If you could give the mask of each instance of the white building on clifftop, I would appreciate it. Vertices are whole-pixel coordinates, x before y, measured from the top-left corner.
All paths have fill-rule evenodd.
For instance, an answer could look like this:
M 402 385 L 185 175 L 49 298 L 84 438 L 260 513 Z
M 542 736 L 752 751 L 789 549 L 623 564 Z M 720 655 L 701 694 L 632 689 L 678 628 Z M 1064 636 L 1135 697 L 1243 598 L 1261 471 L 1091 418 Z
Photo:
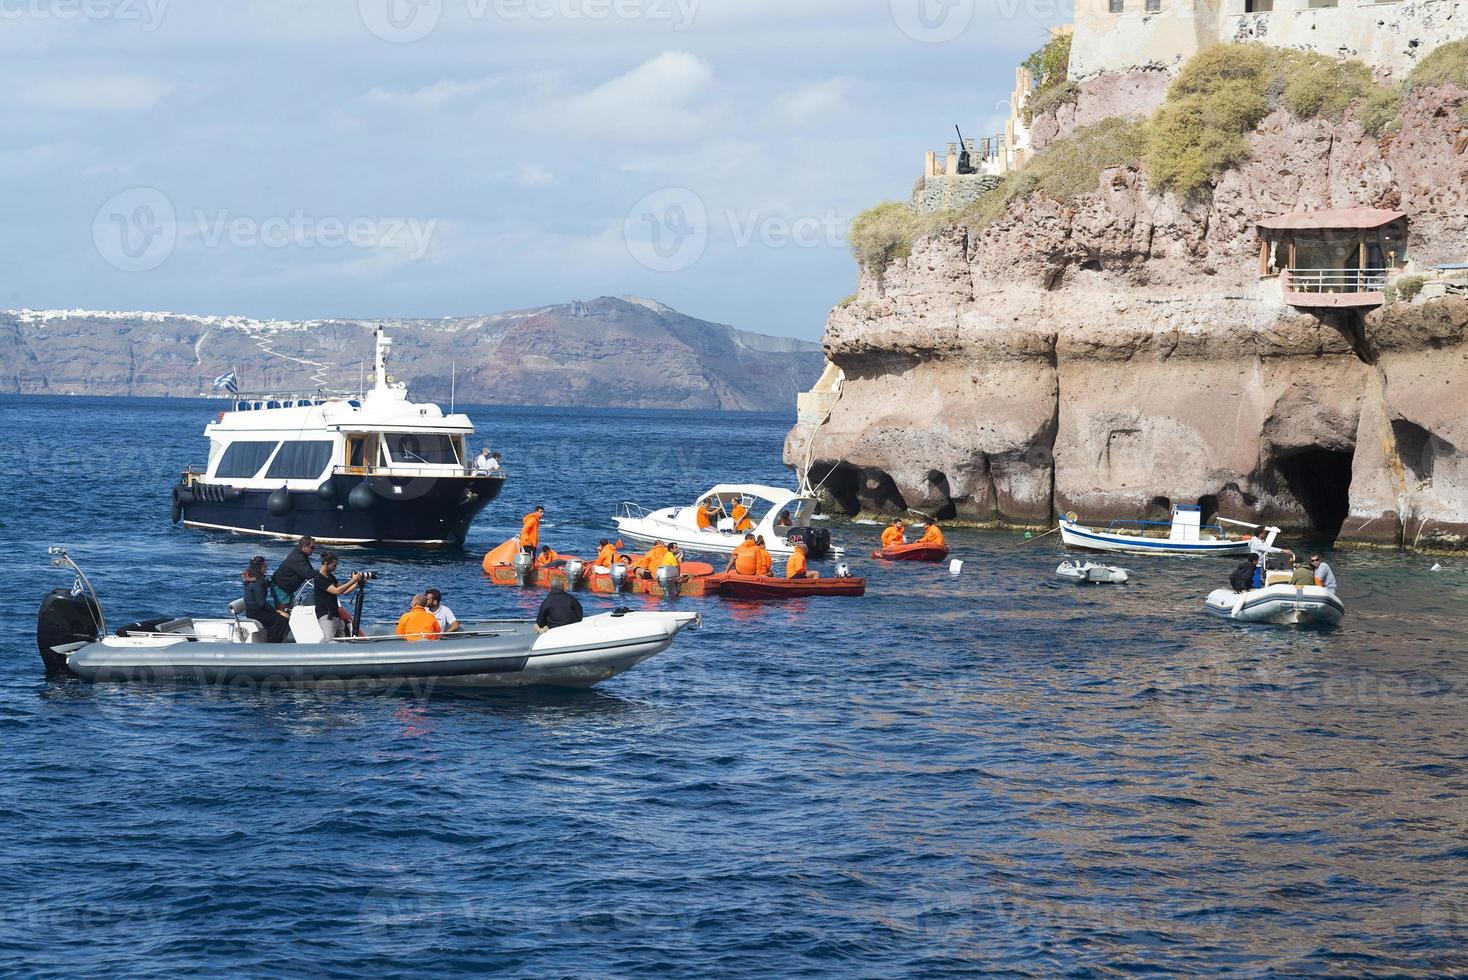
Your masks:
M 1219 42 L 1259 43 L 1363 61 L 1383 74 L 1402 75 L 1437 46 L 1468 37 L 1468 0 L 1163 0 L 1077 0 L 1069 76 L 1077 81 L 1103 74 L 1147 70 L 1172 72 L 1204 48 Z

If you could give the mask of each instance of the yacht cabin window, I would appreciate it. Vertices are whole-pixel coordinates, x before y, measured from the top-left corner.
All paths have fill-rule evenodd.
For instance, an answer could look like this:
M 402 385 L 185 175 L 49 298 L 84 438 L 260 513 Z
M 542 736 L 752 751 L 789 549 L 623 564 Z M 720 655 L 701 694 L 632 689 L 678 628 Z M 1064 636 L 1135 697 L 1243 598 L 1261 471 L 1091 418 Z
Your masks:
M 216 479 L 247 479 L 255 477 L 270 458 L 279 444 L 275 441 L 262 442 L 256 441 L 233 442 L 225 449 L 219 461 L 214 475 Z
M 298 441 L 284 443 L 265 476 L 270 479 L 319 479 L 331 461 L 335 443 L 330 441 Z
M 418 433 L 393 433 L 382 436 L 389 448 L 393 462 L 400 464 L 462 465 L 454 438 L 445 435 Z

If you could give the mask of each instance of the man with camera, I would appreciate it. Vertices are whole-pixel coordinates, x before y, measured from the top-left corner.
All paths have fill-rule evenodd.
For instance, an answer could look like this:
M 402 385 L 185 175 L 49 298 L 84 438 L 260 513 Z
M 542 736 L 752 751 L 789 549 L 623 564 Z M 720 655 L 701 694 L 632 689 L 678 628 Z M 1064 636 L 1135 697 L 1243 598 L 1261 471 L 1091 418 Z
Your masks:
M 323 635 L 323 640 L 327 641 L 350 635 L 350 630 L 343 618 L 339 599 L 356 591 L 370 578 L 367 573 L 359 572 L 353 573 L 345 584 L 340 583 L 334 573 L 338 565 L 338 556 L 332 551 L 322 553 L 320 569 L 313 579 L 315 613 Z

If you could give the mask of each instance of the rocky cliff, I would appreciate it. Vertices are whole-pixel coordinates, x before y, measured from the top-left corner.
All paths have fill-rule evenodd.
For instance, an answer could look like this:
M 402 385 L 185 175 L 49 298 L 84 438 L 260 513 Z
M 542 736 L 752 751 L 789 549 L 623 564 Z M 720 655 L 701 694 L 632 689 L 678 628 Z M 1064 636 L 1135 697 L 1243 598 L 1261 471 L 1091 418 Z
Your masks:
M 393 372 L 410 383 L 414 397 L 447 400 L 456 369 L 458 401 L 527 405 L 784 411 L 820 374 L 823 360 L 816 344 L 749 333 L 692 318 L 651 300 L 604 298 L 499 315 L 440 320 L 328 321 L 286 322 L 149 313 L 0 312 L 0 340 L 10 351 L 0 368 L 0 392 L 121 395 L 192 395 L 206 390 L 215 376 L 237 370 L 241 386 L 249 389 L 312 390 L 321 378 L 334 387 L 356 389 L 360 363 L 371 365 L 374 327 L 382 324 L 395 341 Z
M 825 425 L 803 424 L 790 434 L 785 457 L 846 510 L 891 513 L 912 509 L 979 524 L 1049 525 L 1055 514 L 1073 510 L 1089 520 L 1140 517 L 1178 502 L 1347 542 L 1443 548 L 1464 547 L 1468 521 L 1468 302 L 1450 298 L 1388 305 L 1368 314 L 1302 312 L 1285 306 L 1276 280 L 1260 280 L 1256 220 L 1280 212 L 1365 206 L 1401 209 L 1411 218 L 1409 250 L 1420 267 L 1464 259 L 1468 246 L 1468 146 L 1463 90 L 1448 84 L 1410 93 L 1398 131 L 1372 138 L 1355 119 L 1302 121 L 1277 110 L 1250 136 L 1250 160 L 1219 177 L 1206 199 L 1185 199 L 1153 190 L 1138 165 L 1106 169 L 1092 191 L 1063 203 L 1036 195 L 1015 200 L 1000 218 L 978 229 L 958 225 L 917 240 L 908 256 L 862 271 L 857 299 L 831 312 L 825 336 L 826 355 L 846 374 L 842 393 Z M 1059 137 L 1076 119 L 1068 107 L 1069 120 L 1040 120 L 1035 129 Z

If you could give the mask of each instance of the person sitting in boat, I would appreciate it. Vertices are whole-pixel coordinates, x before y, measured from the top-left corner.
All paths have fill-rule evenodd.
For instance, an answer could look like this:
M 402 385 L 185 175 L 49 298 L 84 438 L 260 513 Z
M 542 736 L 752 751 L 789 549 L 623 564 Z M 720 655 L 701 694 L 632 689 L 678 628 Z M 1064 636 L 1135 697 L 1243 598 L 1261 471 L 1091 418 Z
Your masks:
M 315 540 L 310 536 L 302 536 L 296 546 L 278 566 L 270 581 L 273 604 L 278 609 L 288 612 L 295 603 L 295 596 L 305 584 L 316 577 L 316 569 L 310 561 L 315 548 Z
M 490 475 L 499 473 L 501 469 L 501 455 L 497 452 L 491 452 L 488 447 L 484 447 L 479 456 L 475 458 L 472 464 L 472 472 L 481 475 Z
M 767 548 L 763 535 L 756 538 L 756 575 L 763 577 L 770 576 L 773 570 L 773 558 Z
M 905 544 L 905 523 L 899 519 L 883 531 L 881 539 L 882 548 L 886 549 L 900 546 Z
M 655 577 L 657 569 L 662 567 L 664 559 L 667 555 L 669 550 L 667 545 L 660 541 L 656 541 L 646 554 L 632 563 L 632 568 L 636 576 L 643 579 L 650 579 Z
M 723 515 L 722 506 L 716 499 L 710 499 L 696 515 L 697 525 L 700 530 L 712 530 L 717 528 Z
M 924 536 L 920 539 L 920 543 L 937 547 L 946 548 L 946 540 L 941 530 L 935 521 L 928 520 L 925 525 Z
M 437 619 L 427 608 L 427 599 L 425 595 L 420 594 L 412 597 L 409 610 L 400 617 L 396 630 L 397 635 L 411 642 L 426 640 L 438 640 L 441 635 L 441 628 Z
M 797 542 L 793 553 L 787 561 L 786 580 L 807 579 L 816 579 L 820 577 L 818 573 L 809 570 L 807 562 L 808 549 L 804 542 Z
M 252 558 L 243 574 L 245 611 L 247 617 L 259 623 L 265 629 L 267 643 L 286 643 L 290 637 L 288 614 L 278 609 L 271 599 L 266 560 L 262 555 Z
M 730 514 L 734 523 L 734 532 L 739 533 L 747 532 L 753 529 L 753 523 L 749 516 L 750 510 L 742 499 L 735 502 Z
M 442 602 L 442 592 L 436 588 L 429 588 L 424 593 L 426 604 L 425 608 L 432 614 L 439 625 L 442 636 L 460 631 L 461 625 L 450 608 Z
M 534 556 L 539 548 L 539 530 L 541 521 L 545 513 L 545 506 L 537 506 L 533 511 L 523 517 L 520 538 L 521 547 L 527 553 Z
M 595 561 L 595 569 L 604 574 L 610 571 L 613 566 L 620 563 L 626 563 L 627 559 L 619 553 L 620 540 L 614 543 L 604 538 L 599 541 L 599 549 Z
M 681 573 L 681 566 L 683 559 L 683 552 L 680 546 L 676 544 L 670 544 L 663 554 L 660 563 L 660 567 L 670 567 L 676 569 Z
M 785 529 L 793 527 L 793 520 L 788 510 L 782 510 L 778 516 L 775 524 L 776 528 Z
M 583 609 L 578 599 L 565 590 L 564 584 L 558 581 L 552 584 L 550 592 L 542 603 L 537 615 L 536 624 L 537 632 L 543 634 L 557 628 L 582 622 L 584 617 Z
M 725 572 L 750 576 L 756 575 L 759 562 L 756 554 L 760 549 L 753 533 L 746 533 L 743 542 L 735 548 Z
M 1333 595 L 1337 592 L 1338 584 L 1331 567 L 1321 559 L 1320 555 L 1311 555 L 1310 564 L 1314 572 L 1316 584 L 1325 589 Z
M 542 546 L 535 563 L 537 567 L 545 568 L 552 567 L 562 567 L 566 564 L 565 560 L 560 557 L 558 553 L 548 546 Z
M 334 552 L 323 552 L 320 569 L 313 580 L 315 613 L 325 641 L 351 635 L 351 630 L 340 604 L 340 598 L 353 593 L 362 586 L 366 576 L 359 572 L 353 573 L 345 584 L 339 582 L 334 574 L 339 560 Z
M 1229 581 L 1230 586 L 1235 593 L 1242 593 L 1250 591 L 1256 588 L 1255 583 L 1259 566 L 1259 555 L 1251 553 L 1246 558 L 1231 574 Z
M 1297 587 L 1308 586 L 1312 587 L 1317 585 L 1314 569 L 1306 562 L 1299 562 L 1294 567 L 1290 585 Z

